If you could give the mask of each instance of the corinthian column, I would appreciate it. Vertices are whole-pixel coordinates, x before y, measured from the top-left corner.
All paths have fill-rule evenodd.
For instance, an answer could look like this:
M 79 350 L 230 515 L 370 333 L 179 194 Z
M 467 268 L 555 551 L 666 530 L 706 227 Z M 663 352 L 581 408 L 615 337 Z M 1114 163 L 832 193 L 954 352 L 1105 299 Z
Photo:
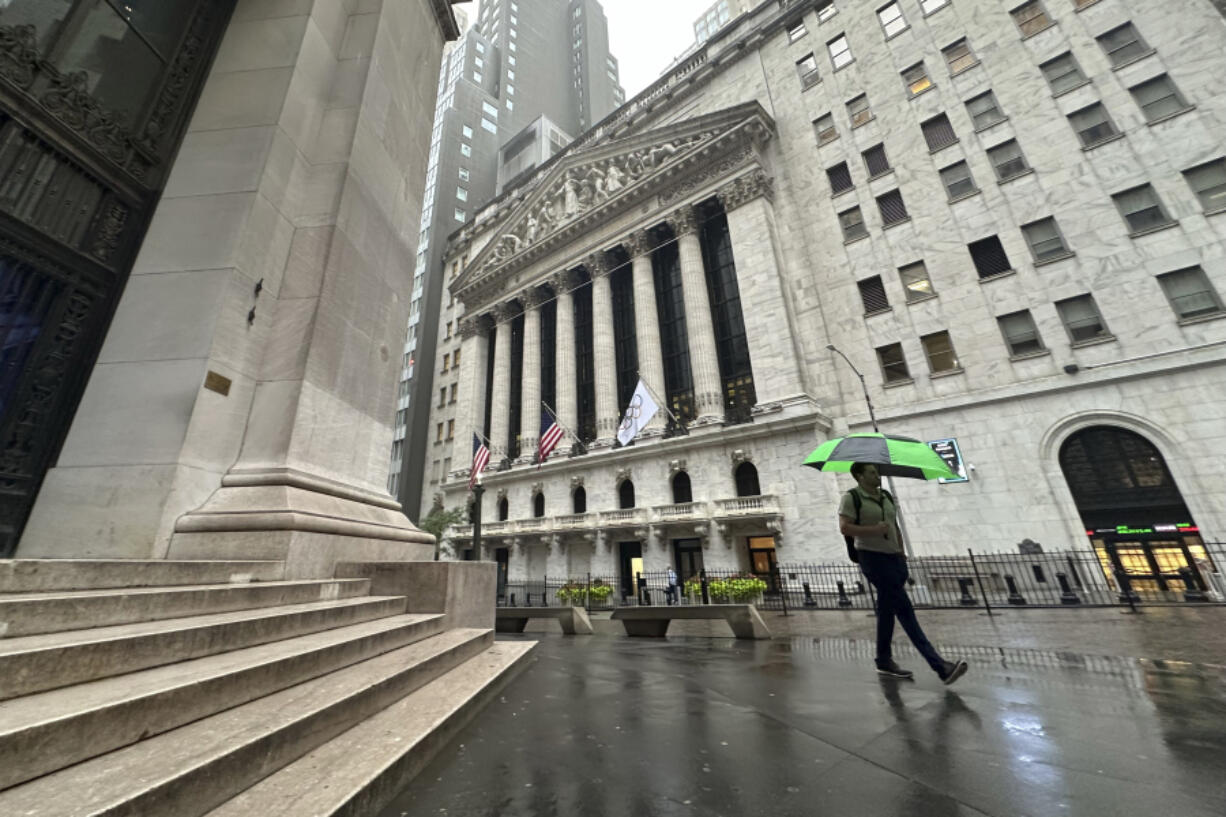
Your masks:
M 544 299 L 540 290 L 533 287 L 521 294 L 520 301 L 524 309 L 524 328 L 521 391 L 521 439 L 520 458 L 528 462 L 536 450 L 540 428 L 541 414 L 541 360 L 540 356 L 541 336 L 541 315 L 540 306 Z
M 457 399 L 457 436 L 460 441 L 453 462 L 453 467 L 459 469 L 465 466 L 464 456 L 469 455 L 473 431 L 483 435 L 485 415 L 486 375 L 488 368 L 488 334 L 491 322 L 487 316 L 472 316 L 462 319 L 459 328 L 461 339 L 461 368 Z
M 491 419 L 490 427 L 491 459 L 498 463 L 509 454 L 510 367 L 511 349 L 511 317 L 513 311 L 509 304 L 504 303 L 495 307 L 492 311 L 494 322 L 494 368 L 492 390 Z
M 703 262 L 697 232 L 697 218 L 693 208 L 687 205 L 677 210 L 668 220 L 676 236 L 678 244 L 683 293 L 697 423 L 702 424 L 722 421 L 724 411 L 715 336 Z
M 634 292 L 635 327 L 639 375 L 662 401 L 666 398 L 662 353 L 651 252 L 651 243 L 646 231 L 636 231 L 623 242 L 623 246 L 632 257 L 632 276 Z M 660 410 L 649 422 L 643 432 L 643 436 L 653 436 L 661 432 L 665 426 L 666 413 Z
M 617 373 L 615 353 L 612 294 L 608 263 L 601 252 L 591 255 L 586 264 L 592 279 L 593 340 L 596 411 L 597 447 L 610 445 L 614 442 L 618 421 L 617 390 Z
M 573 298 L 572 291 L 576 282 L 574 272 L 566 271 L 555 275 L 551 282 L 556 294 L 556 330 L 555 334 L 556 352 L 555 362 L 556 406 L 557 416 L 560 424 L 567 432 L 576 433 L 578 420 L 577 375 L 575 356 L 575 340 Z

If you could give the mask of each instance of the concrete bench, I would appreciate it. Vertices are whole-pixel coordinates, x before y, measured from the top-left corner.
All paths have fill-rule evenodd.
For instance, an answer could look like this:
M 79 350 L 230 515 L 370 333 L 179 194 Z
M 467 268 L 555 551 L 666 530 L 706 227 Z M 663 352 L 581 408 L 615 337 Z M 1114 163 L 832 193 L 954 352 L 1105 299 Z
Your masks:
M 622 621 L 628 636 L 643 637 L 664 637 L 671 622 L 676 619 L 725 619 L 738 639 L 771 639 L 771 632 L 754 606 L 747 604 L 711 604 L 713 605 L 621 607 L 613 612 L 612 619 Z
M 586 611 L 581 607 L 565 606 L 561 607 L 526 607 L 496 607 L 495 632 L 510 633 L 523 633 L 529 619 L 538 618 L 552 618 L 558 621 L 564 634 L 572 635 L 581 634 L 593 635 L 593 629 Z

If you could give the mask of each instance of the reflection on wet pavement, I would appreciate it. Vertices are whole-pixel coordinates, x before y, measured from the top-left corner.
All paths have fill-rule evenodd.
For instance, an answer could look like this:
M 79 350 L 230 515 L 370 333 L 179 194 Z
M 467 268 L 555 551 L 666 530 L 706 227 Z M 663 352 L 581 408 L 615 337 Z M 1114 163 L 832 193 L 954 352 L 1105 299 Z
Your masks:
M 1226 815 L 1226 669 L 1214 666 L 1014 649 L 967 648 L 961 651 L 973 668 L 957 685 L 946 689 L 905 647 L 897 650 L 898 660 L 918 670 L 916 682 L 882 680 L 872 672 L 872 645 L 860 640 L 796 638 L 753 643 L 723 639 L 673 638 L 660 641 L 607 637 L 534 636 L 541 641 L 532 663 L 382 815 L 642 817 L 646 815 L 848 815 L 974 815 L 1011 816 L 1172 814 L 1187 817 Z

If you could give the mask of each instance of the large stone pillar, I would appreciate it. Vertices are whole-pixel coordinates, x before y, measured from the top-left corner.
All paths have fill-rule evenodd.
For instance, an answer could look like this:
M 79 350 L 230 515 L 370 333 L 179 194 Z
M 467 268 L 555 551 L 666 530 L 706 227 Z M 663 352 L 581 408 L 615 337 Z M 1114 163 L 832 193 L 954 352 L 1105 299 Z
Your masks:
M 596 447 L 609 446 L 614 442 L 618 423 L 617 388 L 617 375 L 614 338 L 613 306 L 608 264 L 601 252 L 589 257 L 587 264 L 592 280 L 593 344 L 594 359 L 596 429 L 597 433 Z
M 722 422 L 724 410 L 714 329 L 704 268 L 697 232 L 697 217 L 692 207 L 687 205 L 674 212 L 667 220 L 676 235 L 678 244 L 695 407 L 698 424 Z
M 623 242 L 623 246 L 632 257 L 632 276 L 634 292 L 635 327 L 639 374 L 660 401 L 665 399 L 666 391 L 651 251 L 651 243 L 646 231 L 637 231 Z M 665 427 L 667 414 L 661 409 L 649 422 L 641 436 L 654 436 L 660 434 Z
M 491 457 L 491 464 L 496 465 L 509 455 L 510 373 L 511 347 L 511 324 L 513 309 L 507 304 L 500 304 L 492 310 L 494 322 L 494 368 L 492 390 L 490 433 Z
M 726 212 L 742 312 L 750 353 L 757 403 L 761 405 L 784 402 L 804 396 L 805 390 L 800 362 L 804 357 L 792 340 L 799 335 L 785 301 L 778 243 L 771 202 L 771 181 L 764 171 L 757 170 L 730 183 L 719 190 L 717 195 Z
M 460 469 L 466 467 L 463 457 L 471 455 L 471 442 L 473 432 L 484 435 L 485 408 L 488 362 L 488 333 L 491 327 L 489 318 L 485 316 L 470 316 L 460 321 L 461 347 L 461 369 L 458 387 L 456 416 L 457 436 L 462 442 L 453 456 L 453 469 Z
M 555 370 L 556 396 L 557 403 L 555 407 L 560 425 L 571 435 L 577 434 L 578 408 L 573 295 L 576 275 L 566 270 L 553 276 L 551 283 L 556 294 Z
M 541 313 L 540 306 L 543 300 L 540 290 L 533 288 L 523 293 L 520 298 L 524 311 L 524 326 L 521 387 L 521 439 L 520 460 L 530 461 L 536 451 L 541 421 Z

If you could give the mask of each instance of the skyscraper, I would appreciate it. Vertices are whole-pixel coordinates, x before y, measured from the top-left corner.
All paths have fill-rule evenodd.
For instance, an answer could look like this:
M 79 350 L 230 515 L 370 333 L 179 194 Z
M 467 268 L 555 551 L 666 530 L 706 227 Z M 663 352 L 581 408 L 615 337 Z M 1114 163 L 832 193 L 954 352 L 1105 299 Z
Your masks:
M 446 238 L 498 192 L 500 164 L 506 164 L 503 181 L 537 165 L 530 155 L 545 160 L 624 101 L 616 59 L 609 53 L 608 28 L 601 4 L 595 0 L 484 0 L 476 22 L 446 54 L 440 71 L 406 342 L 404 347 L 388 488 L 415 521 L 423 504 L 429 508 L 432 496 L 423 501 L 423 475 L 427 449 L 436 442 L 468 434 L 468 429 L 429 429 L 429 406 L 455 399 L 451 381 L 458 373 L 458 331 L 439 332 L 438 316 L 445 284 L 464 267 L 462 257 L 443 270 L 441 258 Z M 453 339 L 457 350 L 439 349 Z M 437 374 L 430 361 L 444 361 Z M 537 152 L 525 150 L 534 142 Z

